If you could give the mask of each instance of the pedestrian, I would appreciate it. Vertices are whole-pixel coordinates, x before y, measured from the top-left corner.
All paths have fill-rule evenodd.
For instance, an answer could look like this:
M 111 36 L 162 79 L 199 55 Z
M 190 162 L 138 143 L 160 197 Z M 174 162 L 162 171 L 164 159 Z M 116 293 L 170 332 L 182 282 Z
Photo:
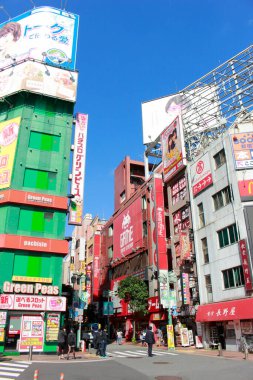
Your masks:
M 152 331 L 152 327 L 150 326 L 149 325 L 146 331 L 145 340 L 145 341 L 148 345 L 148 356 L 151 357 L 152 357 L 152 347 L 155 342 L 154 333 Z
M 58 352 L 58 358 L 60 359 L 64 359 L 64 354 L 63 356 L 66 346 L 66 342 L 67 336 L 66 329 L 65 327 L 61 329 L 60 330 L 58 334 L 58 349 L 57 354 Z
M 67 360 L 69 359 L 71 351 L 73 354 L 73 358 L 76 359 L 75 353 L 76 341 L 76 336 L 73 330 L 74 329 L 71 329 L 69 334 L 68 335 L 67 339 L 68 347 Z
M 146 331 L 144 330 L 142 330 L 140 334 L 140 339 L 143 347 L 145 345 L 145 341 Z
M 100 356 L 102 357 L 106 357 L 107 338 L 107 334 L 105 330 L 103 329 L 102 328 L 99 332 L 98 337 L 99 348 Z
M 119 329 L 116 333 L 116 340 L 118 345 L 121 345 L 122 344 L 122 340 L 123 334 L 121 330 Z
M 93 346 L 96 351 L 96 354 L 97 356 L 100 355 L 99 344 L 99 332 L 100 331 L 97 330 L 93 331 Z

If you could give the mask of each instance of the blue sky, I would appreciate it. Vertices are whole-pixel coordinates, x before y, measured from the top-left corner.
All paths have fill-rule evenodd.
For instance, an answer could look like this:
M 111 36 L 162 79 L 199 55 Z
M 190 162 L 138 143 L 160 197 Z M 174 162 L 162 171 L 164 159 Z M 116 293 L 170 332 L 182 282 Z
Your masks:
M 67 0 L 66 10 L 80 15 L 80 22 L 77 61 L 77 68 L 80 72 L 78 90 L 78 98 L 74 112 L 89 113 L 84 211 L 108 219 L 113 212 L 114 169 L 126 155 L 137 160 L 143 160 L 141 102 L 157 98 L 178 91 L 249 46 L 252 42 L 253 30 L 253 2 L 248 0 L 98 0 Z M 28 10 L 32 5 L 30 0 L 0 0 L 0 4 L 13 17 Z M 66 0 L 32 0 L 37 6 L 48 5 L 58 7 L 65 4 Z M 0 10 L 0 22 L 6 21 L 6 14 Z

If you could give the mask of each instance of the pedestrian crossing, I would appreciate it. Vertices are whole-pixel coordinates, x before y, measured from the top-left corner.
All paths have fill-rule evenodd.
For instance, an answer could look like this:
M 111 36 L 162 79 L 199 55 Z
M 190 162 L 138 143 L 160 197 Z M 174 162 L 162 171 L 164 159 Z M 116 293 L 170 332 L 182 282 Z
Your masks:
M 0 360 L 0 380 L 14 380 L 18 378 L 22 373 L 23 372 L 28 368 L 31 363 L 31 362 L 20 361 L 10 362 L 1 362 Z
M 110 357 L 125 358 L 147 357 L 147 350 L 129 350 L 119 351 L 113 350 L 115 351 L 108 352 L 108 356 Z M 175 356 L 179 355 L 177 353 L 164 351 L 153 350 L 152 352 L 154 357 L 157 356 Z

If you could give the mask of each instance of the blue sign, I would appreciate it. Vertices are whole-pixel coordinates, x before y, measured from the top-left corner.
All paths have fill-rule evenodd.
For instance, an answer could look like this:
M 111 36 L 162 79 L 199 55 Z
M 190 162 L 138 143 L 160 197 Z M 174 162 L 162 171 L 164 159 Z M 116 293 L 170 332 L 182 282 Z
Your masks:
M 104 317 L 106 315 L 113 315 L 114 313 L 113 302 L 103 302 L 103 313 Z

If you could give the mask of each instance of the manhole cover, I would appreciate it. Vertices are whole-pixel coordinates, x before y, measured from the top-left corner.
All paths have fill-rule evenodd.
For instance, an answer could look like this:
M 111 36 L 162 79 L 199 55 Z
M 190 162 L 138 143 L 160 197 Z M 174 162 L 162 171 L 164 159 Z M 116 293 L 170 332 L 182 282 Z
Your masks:
M 182 380 L 182 378 L 177 376 L 158 376 L 154 379 L 159 380 Z
M 168 362 L 153 362 L 153 364 L 171 364 Z

